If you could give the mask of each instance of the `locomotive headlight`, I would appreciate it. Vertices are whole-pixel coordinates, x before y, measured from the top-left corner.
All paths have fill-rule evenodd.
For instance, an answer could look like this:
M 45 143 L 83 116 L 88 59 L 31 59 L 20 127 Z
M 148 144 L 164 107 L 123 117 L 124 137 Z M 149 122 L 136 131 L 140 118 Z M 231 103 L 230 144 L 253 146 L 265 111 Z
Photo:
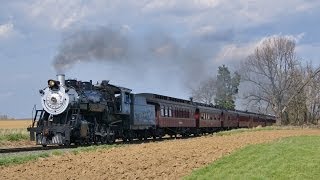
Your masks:
M 55 81 L 53 80 L 49 80 L 48 82 L 48 86 L 51 87 L 55 86 Z

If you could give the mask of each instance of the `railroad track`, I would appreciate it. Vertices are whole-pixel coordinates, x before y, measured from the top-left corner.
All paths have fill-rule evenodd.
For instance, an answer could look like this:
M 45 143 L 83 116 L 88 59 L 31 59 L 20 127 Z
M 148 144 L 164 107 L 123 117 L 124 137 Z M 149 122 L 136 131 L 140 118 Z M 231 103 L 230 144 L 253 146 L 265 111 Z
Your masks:
M 0 149 L 0 154 L 5 153 L 14 153 L 21 152 L 38 151 L 54 150 L 59 149 L 70 149 L 80 147 L 75 145 L 71 145 L 69 146 L 50 146 L 44 147 L 40 146 L 28 147 L 9 148 Z
M 0 155 L 3 154 L 18 153 L 22 152 L 41 151 L 55 150 L 64 149 L 74 149 L 79 147 L 83 147 L 104 145 L 106 144 L 92 144 L 76 145 L 72 145 L 74 144 L 67 146 L 48 146 L 44 147 L 40 146 L 24 147 L 10 148 L 4 148 L 0 149 Z M 125 141 L 119 140 L 114 143 L 113 144 L 113 145 L 130 144 L 137 144 L 153 142 L 159 142 L 164 140 L 183 139 L 191 138 L 195 138 L 194 136 L 184 137 L 181 136 L 173 137 L 166 136 L 161 139 L 154 139 L 150 138 L 145 140 L 140 140 L 136 139 L 131 141 Z

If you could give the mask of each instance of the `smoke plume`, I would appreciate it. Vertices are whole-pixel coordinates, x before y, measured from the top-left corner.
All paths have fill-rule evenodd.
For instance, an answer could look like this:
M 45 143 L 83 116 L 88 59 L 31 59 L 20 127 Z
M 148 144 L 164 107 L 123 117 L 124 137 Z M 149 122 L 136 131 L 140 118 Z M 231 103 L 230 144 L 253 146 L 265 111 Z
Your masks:
M 126 62 L 121 65 L 131 69 L 138 73 L 144 71 L 143 67 L 147 67 L 154 68 L 152 72 L 158 72 L 161 77 L 165 74 L 174 74 L 180 78 L 182 84 L 190 86 L 190 82 L 200 82 L 204 78 L 216 70 L 217 65 L 214 65 L 212 59 L 218 50 L 216 42 L 215 35 L 213 35 L 195 38 L 191 36 L 187 41 L 179 41 L 169 34 L 157 31 L 152 31 L 148 33 L 140 33 L 132 32 L 130 29 L 105 26 L 92 29 L 83 29 L 74 31 L 70 34 L 63 38 L 58 52 L 53 61 L 53 65 L 57 73 L 64 73 L 78 63 L 96 61 L 117 63 Z M 223 39 L 219 39 L 220 44 Z M 164 78 L 163 82 L 167 81 Z M 215 41 L 214 43 L 209 41 Z
M 59 53 L 55 56 L 53 64 L 56 71 L 60 73 L 64 72 L 70 68 L 76 63 L 94 61 L 115 61 L 120 60 L 127 59 L 128 55 L 129 48 L 129 41 L 124 33 L 115 30 L 111 28 L 105 27 L 101 27 L 91 30 L 83 30 L 77 31 L 73 33 L 67 37 L 63 39 L 61 45 L 59 49 Z

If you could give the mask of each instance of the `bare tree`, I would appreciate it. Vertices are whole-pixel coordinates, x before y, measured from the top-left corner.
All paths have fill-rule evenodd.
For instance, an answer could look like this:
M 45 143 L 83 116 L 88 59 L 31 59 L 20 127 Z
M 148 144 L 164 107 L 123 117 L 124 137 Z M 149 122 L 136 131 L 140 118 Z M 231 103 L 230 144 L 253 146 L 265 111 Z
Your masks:
M 191 91 L 192 96 L 195 101 L 204 103 L 209 104 L 214 102 L 214 100 L 216 92 L 216 86 L 215 88 L 216 83 L 216 79 L 214 78 L 208 78 L 200 83 L 200 84 L 196 89 L 192 89 L 192 93 Z
M 281 124 L 283 114 L 282 110 L 287 106 L 290 98 L 290 93 L 299 87 L 301 81 L 297 81 L 297 69 L 299 69 L 300 64 L 295 52 L 295 41 L 286 37 L 279 37 L 271 37 L 263 41 L 261 45 L 255 49 L 255 51 L 244 61 L 243 65 L 242 76 L 243 80 L 249 82 L 254 85 L 255 88 L 247 94 L 245 98 L 250 102 L 262 102 L 267 104 L 267 108 L 271 108 L 277 117 L 277 124 Z
M 293 88 L 288 91 L 288 96 L 290 97 L 287 101 L 282 111 L 283 112 L 285 116 L 282 120 L 282 124 L 288 124 L 301 125 L 307 122 L 307 116 L 308 112 L 306 104 L 306 94 L 303 88 L 304 83 L 307 81 L 308 77 L 306 73 L 304 68 L 298 69 L 298 67 L 292 75 L 297 84 L 299 84 L 299 87 L 297 87 Z
M 310 79 L 310 82 L 306 85 L 305 89 L 306 99 L 306 104 L 308 111 L 308 122 L 310 123 L 317 124 L 320 117 L 320 75 L 315 75 L 314 78 Z M 306 68 L 306 72 L 307 76 L 311 76 L 316 73 L 317 73 L 317 70 L 314 69 L 311 63 L 309 63 Z

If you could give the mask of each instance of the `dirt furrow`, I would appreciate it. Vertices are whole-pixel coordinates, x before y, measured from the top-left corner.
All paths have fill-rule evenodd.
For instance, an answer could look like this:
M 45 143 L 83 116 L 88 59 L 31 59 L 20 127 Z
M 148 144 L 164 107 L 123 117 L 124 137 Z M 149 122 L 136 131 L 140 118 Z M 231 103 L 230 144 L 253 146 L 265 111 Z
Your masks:
M 172 140 L 168 141 L 133 145 L 105 150 L 100 150 L 96 152 L 81 153 L 77 155 L 69 154 L 42 159 L 38 161 L 14 166 L 0 168 L 0 173 L 3 179 L 177 179 L 192 172 L 193 169 L 204 166 L 225 155 L 229 154 L 235 150 L 247 145 L 267 142 L 284 137 L 303 135 L 320 135 L 320 130 L 306 129 L 308 130 L 284 130 L 264 131 L 248 132 L 224 136 L 210 136 L 180 140 Z

